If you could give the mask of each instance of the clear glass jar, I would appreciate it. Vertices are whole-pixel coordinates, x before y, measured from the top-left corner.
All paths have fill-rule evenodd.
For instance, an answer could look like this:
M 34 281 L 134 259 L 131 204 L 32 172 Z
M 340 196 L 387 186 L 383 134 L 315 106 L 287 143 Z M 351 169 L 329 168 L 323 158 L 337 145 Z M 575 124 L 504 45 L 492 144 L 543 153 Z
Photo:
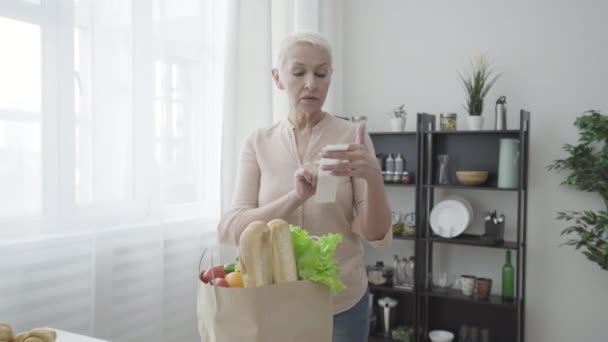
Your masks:
M 397 276 L 397 285 L 406 285 L 407 283 L 407 262 L 405 258 L 399 260 L 397 266 L 396 272 Z
M 455 113 L 441 113 L 440 116 L 440 130 L 443 131 L 456 131 L 457 129 L 457 114 Z

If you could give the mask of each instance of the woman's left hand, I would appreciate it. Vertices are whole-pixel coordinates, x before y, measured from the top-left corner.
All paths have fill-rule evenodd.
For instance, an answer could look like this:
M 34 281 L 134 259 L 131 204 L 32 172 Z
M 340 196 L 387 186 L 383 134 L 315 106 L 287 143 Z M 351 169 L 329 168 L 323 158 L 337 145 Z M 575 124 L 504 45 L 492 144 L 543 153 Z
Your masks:
M 347 150 L 343 151 L 324 151 L 319 155 L 323 158 L 332 159 L 337 159 L 342 161 L 336 164 L 324 165 L 320 169 L 330 171 L 333 176 L 346 176 L 363 178 L 368 182 L 376 178 L 381 178 L 382 175 L 380 166 L 375 156 L 370 153 L 365 141 L 366 131 L 364 123 L 359 123 L 356 128 L 356 134 L 355 143 L 349 145 Z

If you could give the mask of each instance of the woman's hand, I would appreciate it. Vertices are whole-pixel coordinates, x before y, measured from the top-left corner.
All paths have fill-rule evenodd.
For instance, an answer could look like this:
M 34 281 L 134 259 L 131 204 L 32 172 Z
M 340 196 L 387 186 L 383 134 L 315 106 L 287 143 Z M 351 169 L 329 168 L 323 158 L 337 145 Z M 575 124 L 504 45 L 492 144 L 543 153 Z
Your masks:
M 305 201 L 314 195 L 316 191 L 318 169 L 319 165 L 317 162 L 311 162 L 305 164 L 296 171 L 294 175 L 295 177 L 295 187 L 294 194 L 296 198 L 302 201 Z
M 325 151 L 321 153 L 321 158 L 336 159 L 343 161 L 336 164 L 323 165 L 322 170 L 330 171 L 333 176 L 342 176 L 359 177 L 365 179 L 368 183 L 382 175 L 380 166 L 376 158 L 370 151 L 366 145 L 365 140 L 365 136 L 366 132 L 364 124 L 360 123 L 357 126 L 356 139 L 354 144 L 350 144 L 346 151 Z

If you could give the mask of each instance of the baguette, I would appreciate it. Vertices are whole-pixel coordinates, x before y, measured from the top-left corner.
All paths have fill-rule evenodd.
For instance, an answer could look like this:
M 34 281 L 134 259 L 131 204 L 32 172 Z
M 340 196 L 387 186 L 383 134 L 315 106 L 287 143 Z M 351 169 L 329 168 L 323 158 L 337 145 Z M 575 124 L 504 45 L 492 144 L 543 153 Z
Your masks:
M 297 281 L 298 279 L 294 251 L 289 224 L 285 221 L 281 219 L 275 219 L 268 223 L 271 232 L 272 242 L 272 265 L 273 283 L 279 283 Z
M 264 222 L 258 221 L 254 221 L 248 225 L 241 235 L 239 243 L 239 250 L 241 267 L 241 271 L 243 278 L 244 287 L 254 287 L 272 284 L 272 246 L 270 229 Z

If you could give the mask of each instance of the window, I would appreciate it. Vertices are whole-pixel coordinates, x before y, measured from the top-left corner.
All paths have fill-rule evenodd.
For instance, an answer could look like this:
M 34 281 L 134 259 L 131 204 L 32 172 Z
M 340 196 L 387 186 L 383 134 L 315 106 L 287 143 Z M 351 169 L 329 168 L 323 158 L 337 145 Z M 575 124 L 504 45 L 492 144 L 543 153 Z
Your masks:
M 133 103 L 133 27 L 129 17 L 133 9 L 130 1 L 89 1 L 82 0 L 74 4 L 73 50 L 74 92 L 74 174 L 70 178 L 74 180 L 75 201 L 77 206 L 106 205 L 125 205 L 134 201 L 133 184 L 133 157 L 132 153 L 134 137 L 139 133 L 133 125 L 134 110 Z M 114 6 L 115 13 L 110 16 L 110 6 Z
M 154 149 L 154 162 L 160 173 L 160 181 L 155 195 L 156 203 L 176 203 L 193 202 L 199 199 L 199 186 L 197 179 L 200 174 L 199 166 L 196 162 L 196 157 L 200 152 L 196 147 L 197 141 L 195 113 L 200 113 L 201 109 L 193 99 L 195 92 L 192 91 L 195 86 L 190 77 L 197 68 L 195 63 L 156 60 L 155 65 L 155 97 L 154 116 L 155 120 Z
M 168 1 L 80 0 L 47 0 L 41 1 L 4 0 L 0 10 L 0 42 L 3 52 L 0 57 L 0 135 L 0 236 L 4 227 L 33 216 L 41 222 L 41 229 L 81 229 L 94 223 L 100 225 L 144 222 L 171 219 L 219 216 L 219 182 L 221 122 L 213 112 L 222 99 L 210 90 L 209 72 L 217 73 L 217 58 L 212 58 L 214 36 L 202 16 L 210 2 L 202 0 L 188 0 L 185 6 L 174 6 Z M 201 34 L 192 34 L 193 30 L 200 30 Z
M 0 16 L 0 45 L 2 49 L 0 56 L 0 113 L 0 190 L 0 217 L 40 214 L 42 209 L 42 176 L 41 131 L 42 116 L 41 109 L 41 33 L 40 26 Z

